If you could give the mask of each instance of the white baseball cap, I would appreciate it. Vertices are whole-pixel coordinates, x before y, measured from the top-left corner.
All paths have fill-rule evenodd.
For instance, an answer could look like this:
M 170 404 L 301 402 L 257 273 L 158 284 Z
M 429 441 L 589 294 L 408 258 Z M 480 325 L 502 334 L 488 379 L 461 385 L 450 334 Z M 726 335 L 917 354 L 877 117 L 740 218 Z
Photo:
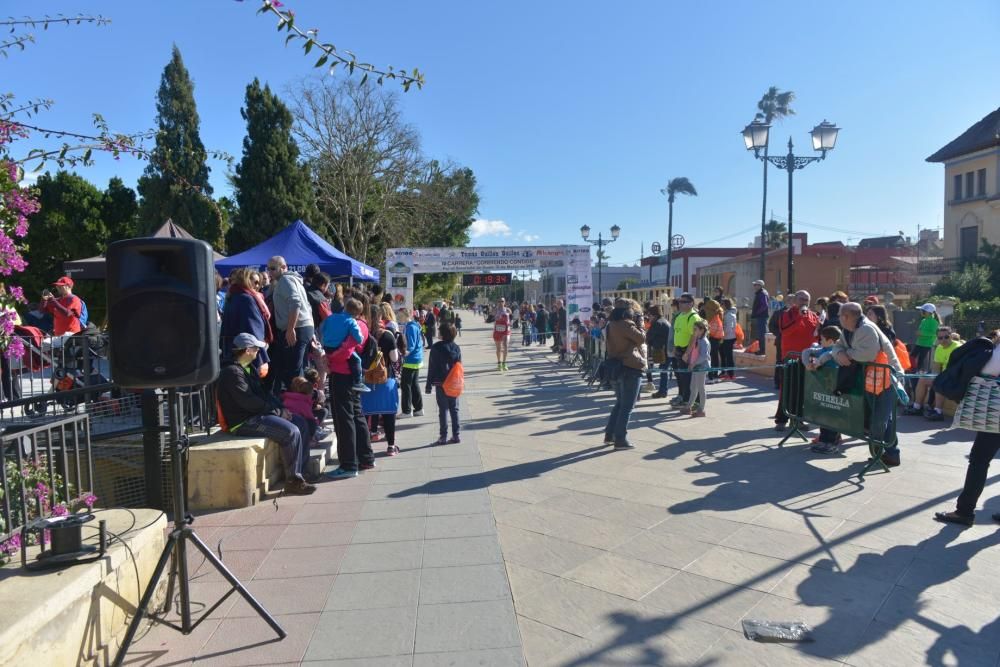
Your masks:
M 916 308 L 927 313 L 936 313 L 936 306 L 930 303 L 926 303 Z

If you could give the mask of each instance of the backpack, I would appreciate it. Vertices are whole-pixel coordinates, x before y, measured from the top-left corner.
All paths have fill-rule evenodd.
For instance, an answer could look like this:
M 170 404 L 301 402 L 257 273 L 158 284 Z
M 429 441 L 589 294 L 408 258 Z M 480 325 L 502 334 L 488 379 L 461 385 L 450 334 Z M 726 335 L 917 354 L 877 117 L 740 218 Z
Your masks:
M 994 347 L 992 341 L 987 338 L 976 338 L 961 346 L 951 354 L 947 368 L 936 377 L 933 382 L 934 391 L 953 401 L 960 401 L 964 396 L 973 378 L 979 375 L 985 365 L 991 358 Z
M 80 301 L 81 307 L 81 313 L 79 319 L 81 326 L 86 327 L 88 323 L 89 319 L 89 313 L 85 302 L 81 298 L 77 297 Z
M 743 346 L 745 339 L 745 333 L 741 325 L 738 322 L 735 327 L 735 331 L 736 341 L 735 345 L 741 347 Z
M 364 348 L 362 358 L 364 379 L 365 383 L 374 385 L 386 383 L 388 376 L 384 355 L 373 337 L 370 334 Z
M 451 398 L 458 398 L 462 393 L 464 389 L 464 369 L 461 361 L 456 361 L 448 373 L 441 385 L 445 395 Z

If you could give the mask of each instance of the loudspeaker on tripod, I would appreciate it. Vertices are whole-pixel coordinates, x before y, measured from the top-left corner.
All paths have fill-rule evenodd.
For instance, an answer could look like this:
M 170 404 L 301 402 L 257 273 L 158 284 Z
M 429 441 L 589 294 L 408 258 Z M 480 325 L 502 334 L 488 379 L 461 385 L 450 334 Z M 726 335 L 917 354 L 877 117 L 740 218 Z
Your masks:
M 219 373 L 219 349 L 213 254 L 210 246 L 203 241 L 192 239 L 160 238 L 136 238 L 111 243 L 106 254 L 111 376 L 114 382 L 126 388 L 165 388 L 207 384 L 214 381 Z

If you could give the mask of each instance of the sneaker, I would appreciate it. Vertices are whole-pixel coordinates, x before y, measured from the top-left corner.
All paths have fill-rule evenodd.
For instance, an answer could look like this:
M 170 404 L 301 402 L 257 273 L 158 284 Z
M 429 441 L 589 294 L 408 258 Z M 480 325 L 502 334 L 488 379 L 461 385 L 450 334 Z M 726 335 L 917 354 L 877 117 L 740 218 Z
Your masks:
M 837 444 L 824 442 L 820 441 L 810 447 L 810 451 L 821 454 L 834 455 L 840 455 L 841 453 L 840 449 Z
M 901 463 L 900 459 L 898 454 L 894 455 L 889 453 L 884 453 L 881 457 L 881 462 L 888 467 L 898 467 Z
M 424 416 L 424 412 L 421 408 L 420 410 L 416 410 L 414 411 L 412 416 L 415 417 L 419 417 Z
M 373 460 L 371 463 L 359 463 L 359 471 L 365 471 L 374 469 L 377 466 Z
M 502 364 L 498 362 L 496 370 L 499 372 L 503 371 L 503 368 Z
M 504 363 L 502 365 L 502 370 L 506 372 L 507 371 L 509 371 L 509 368 L 508 364 Z
M 447 444 L 447 440 L 446 437 L 440 437 L 439 439 L 432 443 L 432 445 L 443 445 Z
M 404 411 L 397 415 L 397 418 L 409 418 L 413 416 L 414 416 L 412 412 L 408 411 Z
M 323 441 L 331 437 L 333 433 L 333 431 L 329 429 L 319 429 L 315 434 L 316 441 Z
M 386 455 L 389 456 L 395 456 L 399 454 L 399 450 L 398 446 L 392 445 L 387 446 Z
M 459 436 L 455 434 L 452 438 L 448 439 L 447 444 L 459 444 L 461 441 Z
M 903 410 L 903 414 L 909 416 L 916 416 L 924 414 L 923 408 L 917 408 L 910 404 Z
M 614 444 L 614 450 L 618 451 L 635 449 L 635 446 L 630 443 L 627 439 L 626 441 L 616 442 Z
M 314 485 L 307 483 L 303 478 L 293 478 L 285 483 L 284 488 L 284 493 L 287 495 L 309 495 L 315 492 L 316 488 Z
M 603 443 L 603 444 L 607 446 L 611 446 L 615 444 L 613 437 L 607 436 L 605 436 Z
M 325 474 L 329 479 L 342 479 L 358 477 L 358 470 L 347 470 L 338 467 L 338 468 Z
M 671 399 L 669 404 L 672 406 L 678 406 L 684 403 L 684 401 L 680 396 L 676 396 L 672 399 Z
M 371 433 L 370 441 L 375 442 L 376 442 L 382 438 L 380 437 L 382 437 L 380 433 L 376 431 L 377 432 Z
M 367 393 L 371 391 L 369 387 L 363 383 L 356 383 L 352 385 L 351 390 L 361 393 Z
M 783 432 L 788 429 L 787 423 L 777 422 L 775 424 L 774 430 L 777 432 Z
M 650 396 L 650 398 L 655 399 L 661 399 L 666 397 L 667 395 L 666 393 L 657 391 Z
M 691 413 L 692 417 L 706 417 L 706 414 L 704 410 L 698 410 Z
M 683 405 L 678 408 L 680 409 L 679 410 L 680 414 L 690 415 L 692 413 L 692 409 L 688 406 L 687 405 Z
M 933 410 L 926 415 L 926 419 L 929 421 L 939 422 L 944 421 L 944 417 L 943 413 Z

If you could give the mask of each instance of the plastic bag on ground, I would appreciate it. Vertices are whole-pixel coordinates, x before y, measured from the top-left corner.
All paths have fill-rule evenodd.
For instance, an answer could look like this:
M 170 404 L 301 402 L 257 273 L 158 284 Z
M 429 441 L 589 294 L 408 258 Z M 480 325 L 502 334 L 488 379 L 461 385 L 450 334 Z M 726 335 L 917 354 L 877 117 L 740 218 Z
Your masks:
M 809 642 L 813 641 L 810 627 L 803 622 L 781 622 L 747 619 L 743 619 L 742 624 L 745 637 L 753 641 L 774 643 L 779 642 Z

